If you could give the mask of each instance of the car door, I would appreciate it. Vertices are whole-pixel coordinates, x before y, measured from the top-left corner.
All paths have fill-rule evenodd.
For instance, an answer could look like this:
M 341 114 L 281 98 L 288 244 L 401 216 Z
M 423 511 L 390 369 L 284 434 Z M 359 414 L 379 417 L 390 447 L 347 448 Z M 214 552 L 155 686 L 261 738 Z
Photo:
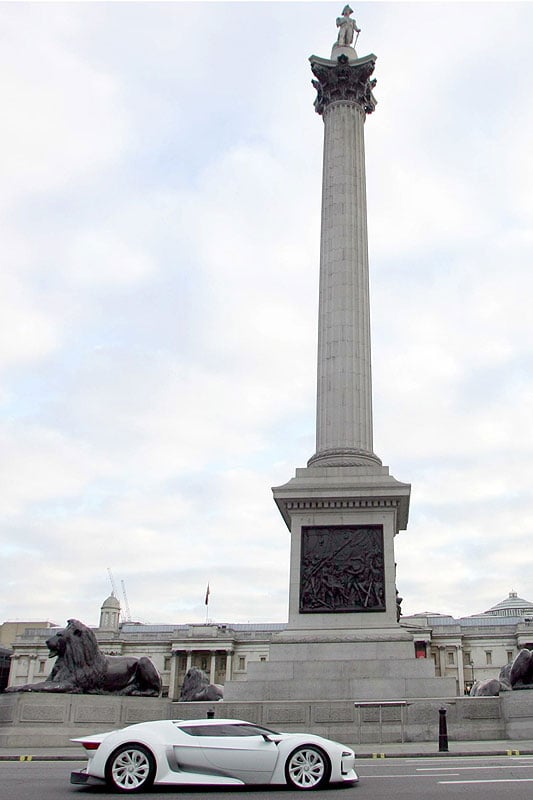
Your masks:
M 278 748 L 275 742 L 267 739 L 252 728 L 249 734 L 244 726 L 225 724 L 219 726 L 213 725 L 188 729 L 186 725 L 181 728 L 194 742 L 196 751 L 194 755 L 190 752 L 189 741 L 186 746 L 188 751 L 186 758 L 189 763 L 194 760 L 199 767 L 201 763 L 206 763 L 219 774 L 238 778 L 246 783 L 268 783 L 276 765 L 278 757 Z

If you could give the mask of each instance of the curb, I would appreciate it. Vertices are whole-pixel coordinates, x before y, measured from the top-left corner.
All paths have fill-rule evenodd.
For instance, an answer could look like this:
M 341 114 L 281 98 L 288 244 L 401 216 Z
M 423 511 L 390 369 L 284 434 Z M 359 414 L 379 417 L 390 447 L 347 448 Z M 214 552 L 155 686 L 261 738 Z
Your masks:
M 0 755 L 0 762 L 35 762 L 54 761 L 77 762 L 84 762 L 88 759 L 82 755 L 77 757 L 73 755 L 54 754 L 46 755 L 38 755 L 26 754 L 22 755 L 12 754 Z

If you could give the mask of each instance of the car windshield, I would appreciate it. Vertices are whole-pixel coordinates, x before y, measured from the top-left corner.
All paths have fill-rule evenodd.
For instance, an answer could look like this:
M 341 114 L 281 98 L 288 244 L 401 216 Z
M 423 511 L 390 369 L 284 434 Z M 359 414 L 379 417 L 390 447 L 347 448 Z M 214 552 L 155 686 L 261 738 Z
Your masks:
M 227 737 L 241 737 L 277 735 L 275 731 L 257 725 L 246 723 L 222 723 L 220 724 L 192 725 L 180 724 L 179 728 L 185 733 L 192 736 L 203 737 L 210 737 L 214 736 Z

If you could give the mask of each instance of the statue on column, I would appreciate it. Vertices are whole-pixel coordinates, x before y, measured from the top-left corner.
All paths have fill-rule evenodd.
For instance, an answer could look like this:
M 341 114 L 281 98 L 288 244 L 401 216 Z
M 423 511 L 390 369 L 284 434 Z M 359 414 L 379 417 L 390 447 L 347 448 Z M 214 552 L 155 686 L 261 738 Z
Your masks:
M 360 30 L 357 26 L 355 19 L 351 19 L 350 15 L 353 14 L 353 10 L 348 4 L 343 8 L 342 16 L 336 18 L 336 24 L 339 29 L 337 42 L 337 46 L 351 46 L 354 39 L 355 32 L 360 33 Z

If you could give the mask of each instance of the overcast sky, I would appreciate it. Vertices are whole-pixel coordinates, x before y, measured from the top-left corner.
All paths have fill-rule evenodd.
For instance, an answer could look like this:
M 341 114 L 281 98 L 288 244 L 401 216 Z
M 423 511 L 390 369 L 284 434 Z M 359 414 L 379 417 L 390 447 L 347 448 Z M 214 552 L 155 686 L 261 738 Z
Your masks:
M 290 536 L 272 500 L 270 486 L 284 484 L 314 452 L 320 195 L 323 122 L 315 112 L 308 55 L 330 56 L 340 2 L 7 3 L 0 4 L 0 400 L 1 620 L 48 620 L 63 624 L 71 616 L 96 625 L 101 603 L 110 592 L 109 567 L 120 592 L 124 580 L 133 619 L 155 623 L 203 622 L 206 585 L 210 583 L 209 617 L 216 621 L 286 621 Z M 533 71 L 531 67 L 532 2 L 373 2 L 354 5 L 359 27 L 358 55 L 377 54 L 377 108 L 365 124 L 372 310 L 375 451 L 398 480 L 412 483 L 410 523 L 395 540 L 399 590 L 406 614 L 427 610 L 459 616 L 482 612 L 514 591 L 533 601 Z

